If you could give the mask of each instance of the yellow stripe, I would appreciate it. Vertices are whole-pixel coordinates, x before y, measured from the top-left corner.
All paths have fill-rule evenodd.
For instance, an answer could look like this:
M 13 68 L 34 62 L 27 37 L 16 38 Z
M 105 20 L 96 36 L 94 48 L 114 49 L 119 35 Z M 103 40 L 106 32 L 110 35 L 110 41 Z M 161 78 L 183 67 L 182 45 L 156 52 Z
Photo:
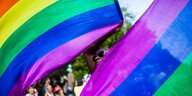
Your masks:
M 20 0 L 18 3 L 9 10 L 8 11 L 1 19 L 0 17 L 0 49 L 4 43 L 9 37 L 10 35 L 14 33 L 15 29 L 16 30 L 24 23 L 29 19 L 40 11 L 47 7 L 48 6 L 56 2 L 58 0 Z

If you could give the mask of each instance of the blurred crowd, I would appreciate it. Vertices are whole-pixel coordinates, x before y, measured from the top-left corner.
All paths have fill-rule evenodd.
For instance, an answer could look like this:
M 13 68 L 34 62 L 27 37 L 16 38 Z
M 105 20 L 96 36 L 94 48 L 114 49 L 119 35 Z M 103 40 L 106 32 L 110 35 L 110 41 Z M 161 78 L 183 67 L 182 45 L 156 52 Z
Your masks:
M 45 79 L 40 80 L 36 83 L 28 88 L 26 94 L 26 96 L 79 96 L 81 91 L 83 88 L 86 82 L 88 81 L 89 75 L 85 75 L 84 78 L 80 79 L 76 81 L 74 80 L 74 76 L 72 72 L 71 72 L 66 75 L 60 76 L 62 75 L 48 76 L 44 78 Z

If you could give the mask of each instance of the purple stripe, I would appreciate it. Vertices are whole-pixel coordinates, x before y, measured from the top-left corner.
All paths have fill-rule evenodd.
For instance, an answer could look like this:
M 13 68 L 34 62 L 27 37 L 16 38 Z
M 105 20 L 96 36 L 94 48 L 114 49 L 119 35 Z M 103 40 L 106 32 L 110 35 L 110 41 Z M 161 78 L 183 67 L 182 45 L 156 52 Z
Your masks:
M 187 1 L 185 0 L 155 0 L 148 10 L 147 11 L 132 28 L 129 33 L 128 33 L 117 43 L 111 49 L 108 53 L 103 59 L 100 63 L 98 67 L 88 83 L 84 89 L 81 95 L 84 96 L 107 96 L 111 94 L 126 78 L 133 70 L 139 64 L 154 45 L 170 25 L 187 3 Z
M 86 48 L 92 43 L 101 37 L 108 33 L 113 29 L 117 27 L 121 22 L 118 23 L 114 24 L 103 28 L 92 31 L 88 33 L 70 41 L 55 49 L 44 56 L 35 63 L 17 82 L 14 86 L 9 95 L 20 94 L 20 95 L 25 94 L 21 92 L 25 92 L 26 88 L 45 76 L 49 73 L 58 68 L 66 64 L 76 57 L 77 56 Z

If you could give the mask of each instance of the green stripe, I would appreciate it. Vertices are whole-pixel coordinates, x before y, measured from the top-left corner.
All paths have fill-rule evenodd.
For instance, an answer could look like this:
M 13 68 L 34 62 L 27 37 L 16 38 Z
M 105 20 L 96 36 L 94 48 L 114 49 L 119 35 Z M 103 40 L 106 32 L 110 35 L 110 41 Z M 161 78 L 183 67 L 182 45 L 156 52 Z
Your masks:
M 46 8 L 34 16 L 17 29 L 9 38 L 0 49 L 0 60 L 1 64 L 0 71 L 0 78 L 4 72 L 13 59 L 30 43 L 34 40 L 39 36 L 53 27 L 62 22 L 72 17 L 94 9 L 102 7 L 116 3 L 112 0 L 74 0 L 76 1 L 70 0 L 61 0 L 57 2 Z M 77 30 L 79 29 L 74 29 Z M 31 50 L 34 51 L 36 50 Z
M 179 67 L 165 83 L 158 89 L 154 95 L 155 96 L 192 96 L 192 52 L 187 58 Z

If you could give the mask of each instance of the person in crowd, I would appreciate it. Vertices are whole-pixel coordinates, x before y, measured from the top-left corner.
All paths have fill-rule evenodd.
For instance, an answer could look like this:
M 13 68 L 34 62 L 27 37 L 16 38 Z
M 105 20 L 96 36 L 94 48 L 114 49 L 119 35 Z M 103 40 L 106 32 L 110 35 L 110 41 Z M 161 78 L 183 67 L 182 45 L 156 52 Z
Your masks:
M 73 72 L 72 66 L 73 65 L 69 64 L 67 70 L 68 71 L 67 76 L 67 82 L 68 80 L 67 84 L 68 82 L 67 86 L 68 84 L 68 90 L 69 88 L 68 93 L 69 93 L 68 96 L 74 96 L 75 92 L 74 94 L 75 80 Z
M 72 86 L 71 88 L 68 84 L 68 81 L 66 80 L 64 80 L 64 87 L 63 85 L 64 94 L 67 96 L 74 96 L 74 91 Z
M 51 84 L 49 83 L 51 82 L 49 78 L 45 78 L 43 81 L 44 86 L 43 87 L 41 91 L 41 96 L 44 96 L 46 92 L 46 87 Z
M 58 85 L 54 87 L 54 92 L 55 96 L 65 96 L 63 91 L 59 85 Z
M 84 87 L 83 85 L 85 84 L 83 79 L 80 79 L 75 82 L 75 86 L 74 91 L 77 96 L 80 96 L 80 94 Z
M 51 85 L 47 85 L 46 88 L 46 92 L 44 96 L 54 96 L 52 86 Z
M 38 96 L 38 93 L 36 89 L 32 87 L 29 87 L 27 91 L 27 92 L 26 96 Z
M 34 84 L 34 89 L 35 87 L 40 94 L 39 95 L 41 96 L 41 91 L 44 86 L 41 80 L 38 81 L 38 82 Z

